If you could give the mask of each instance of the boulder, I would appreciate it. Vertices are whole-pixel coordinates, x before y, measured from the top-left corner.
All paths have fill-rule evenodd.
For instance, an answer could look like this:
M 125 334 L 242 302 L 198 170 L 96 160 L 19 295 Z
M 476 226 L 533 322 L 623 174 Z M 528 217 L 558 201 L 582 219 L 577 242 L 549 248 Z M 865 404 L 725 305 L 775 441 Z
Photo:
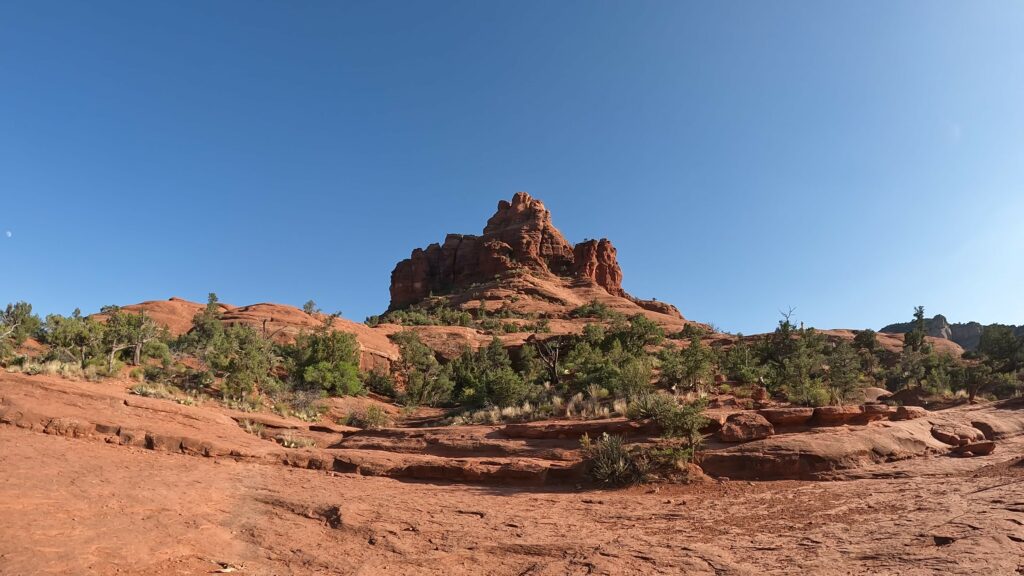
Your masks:
M 917 406 L 898 406 L 891 419 L 895 421 L 907 420 L 911 420 L 928 416 L 929 412 L 925 408 Z
M 772 436 L 775 432 L 771 423 L 758 413 L 750 412 L 743 412 L 730 415 L 719 432 L 719 438 L 725 442 L 743 442 L 762 439 Z
M 885 399 L 892 395 L 888 390 L 876 387 L 866 387 L 861 390 L 863 397 L 863 402 L 876 402 Z
M 981 441 L 962 445 L 953 449 L 954 453 L 969 455 L 980 456 L 991 454 L 995 449 L 995 442 L 991 441 Z
M 770 400 L 770 395 L 765 387 L 759 385 L 754 387 L 751 393 L 751 399 L 757 402 L 765 402 Z
M 934 438 L 946 444 L 953 446 L 961 446 L 977 442 L 982 442 L 986 440 L 985 436 L 982 431 L 967 425 L 948 423 L 934 424 L 931 429 L 931 433 Z
M 675 464 L 681 478 L 682 482 L 689 484 L 698 483 L 705 483 L 713 481 L 699 466 L 693 463 L 680 460 Z
M 768 408 L 759 410 L 758 413 L 774 426 L 778 427 L 795 426 L 802 426 L 807 424 L 811 419 L 814 414 L 814 408 L 806 407 L 791 407 L 789 408 Z
M 933 452 L 938 444 L 928 433 L 928 426 L 910 422 L 891 424 L 887 426 L 859 426 L 822 428 L 801 434 L 779 434 L 760 440 L 733 445 L 723 449 L 702 451 L 698 462 L 704 471 L 712 476 L 746 480 L 815 479 L 842 471 L 880 463 L 920 456 Z
M 816 426 L 836 426 L 863 423 L 865 420 L 864 406 L 825 406 L 815 408 L 811 420 L 811 425 Z
M 863 407 L 863 417 L 865 423 L 880 420 L 889 419 L 893 412 L 891 408 L 884 404 L 865 404 Z

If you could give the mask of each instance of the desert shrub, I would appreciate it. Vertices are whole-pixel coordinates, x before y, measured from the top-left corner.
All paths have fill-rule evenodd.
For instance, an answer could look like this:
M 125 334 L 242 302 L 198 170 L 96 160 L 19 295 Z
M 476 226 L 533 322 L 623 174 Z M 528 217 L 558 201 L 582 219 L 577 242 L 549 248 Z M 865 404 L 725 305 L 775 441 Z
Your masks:
M 676 405 L 675 409 L 662 414 L 654 419 L 662 428 L 664 437 L 676 437 L 686 439 L 691 449 L 695 451 L 704 439 L 701 430 L 709 422 L 703 414 L 707 404 L 703 399 L 682 406 Z
M 277 381 L 274 372 L 280 361 L 270 340 L 249 325 L 233 325 L 225 331 L 226 338 L 230 344 L 226 358 L 227 362 L 226 370 L 227 374 L 222 385 L 222 393 L 225 398 L 236 399 L 244 398 L 265 387 L 277 385 Z
M 705 392 L 713 381 L 714 371 L 714 355 L 711 349 L 704 346 L 699 337 L 691 337 L 689 346 L 680 353 L 683 370 L 683 379 L 688 388 L 700 392 Z
M 566 417 L 575 418 L 581 418 L 585 420 L 592 419 L 608 418 L 611 414 L 610 408 L 601 401 L 608 395 L 608 390 L 596 385 L 590 385 L 588 389 L 587 393 L 580 392 L 572 396 L 565 404 L 564 413 Z
M 662 342 L 664 338 L 664 330 L 657 324 L 642 314 L 636 314 L 628 317 L 627 321 L 616 320 L 606 335 L 606 346 L 612 342 L 618 341 L 625 353 L 632 355 L 643 355 L 647 346 L 656 345 Z
M 261 409 L 263 405 L 260 397 L 253 394 L 248 394 L 241 396 L 224 398 L 223 402 L 226 407 L 244 412 L 255 412 Z
M 501 407 L 517 405 L 531 398 L 535 392 L 533 385 L 519 372 L 513 369 L 511 359 L 501 340 L 494 336 L 488 346 L 473 351 L 466 350 L 448 367 L 457 397 L 467 404 L 479 406 L 491 404 Z
M 669 395 L 657 392 L 651 392 L 638 394 L 629 400 L 627 411 L 627 417 L 633 420 L 655 419 L 664 413 L 676 409 L 677 403 L 675 399 Z
M 364 429 L 375 430 L 389 427 L 392 423 L 391 419 L 385 410 L 378 406 L 371 405 L 362 410 L 351 412 L 346 421 L 348 425 Z
M 440 405 L 450 402 L 454 386 L 450 373 L 437 361 L 433 351 L 423 343 L 414 331 L 402 331 L 390 337 L 399 347 L 402 358 L 395 364 L 396 371 L 405 382 L 405 390 L 402 399 L 407 405 Z
M 531 387 L 519 374 L 509 367 L 502 367 L 486 375 L 484 382 L 487 400 L 499 407 L 512 406 L 526 401 L 531 395 Z
M 756 350 L 745 341 L 741 339 L 721 355 L 721 369 L 729 379 L 746 384 L 757 382 L 765 375 L 764 367 Z
M 316 390 L 300 390 L 288 391 L 278 394 L 274 407 L 274 411 L 285 417 L 294 417 L 307 422 L 317 422 L 327 409 L 322 402 L 323 392 Z
M 265 434 L 265 425 L 261 423 L 246 419 L 243 419 L 238 421 L 239 426 L 246 432 L 261 438 L 263 438 Z
M 130 351 L 127 360 L 134 366 L 140 365 L 143 355 L 143 351 L 149 343 L 160 339 L 166 335 L 166 330 L 161 328 L 155 321 L 144 312 L 138 313 L 128 312 L 117 306 L 104 306 L 100 312 L 106 316 L 102 338 L 103 348 L 108 360 L 108 370 L 112 370 L 113 363 L 121 356 L 123 351 Z
M 116 377 L 122 371 L 125 366 L 124 362 L 116 359 L 113 364 L 109 364 L 107 359 L 100 356 L 90 359 L 83 368 L 83 375 L 90 380 L 97 381 L 106 378 Z
M 175 374 L 173 370 L 160 366 L 147 365 L 141 368 L 142 379 L 149 382 L 166 382 L 172 379 Z M 133 373 L 140 368 L 134 368 L 131 373 Z
M 532 332 L 540 334 L 551 333 L 550 320 L 546 318 L 541 318 L 533 322 L 524 324 L 521 326 L 521 330 L 525 332 Z
M 788 401 L 794 404 L 814 407 L 829 405 L 830 393 L 821 380 L 814 378 L 801 378 L 799 379 L 789 380 L 784 386 L 783 391 Z
M 711 331 L 701 325 L 694 323 L 688 323 L 678 332 L 672 334 L 672 338 L 689 340 L 693 338 L 702 338 L 710 335 Z
M 0 310 L 0 363 L 4 363 L 10 360 L 16 348 L 22 344 L 31 336 L 38 332 L 41 325 L 39 317 L 32 313 L 32 305 L 26 302 L 17 302 L 19 303 L 8 304 L 5 309 Z
M 701 430 L 707 423 L 707 419 L 703 416 L 703 412 L 706 407 L 706 401 L 702 400 L 681 406 L 673 397 L 659 393 L 643 393 L 631 399 L 626 414 L 630 419 L 636 420 L 651 419 L 662 429 L 663 436 L 685 438 L 695 450 L 702 440 Z
M 319 362 L 304 368 L 302 372 L 302 382 L 309 387 L 316 387 L 323 390 L 333 396 L 359 395 L 363 392 L 362 383 L 359 378 L 359 372 L 354 364 L 342 363 Z
M 581 439 L 581 450 L 588 463 L 589 475 L 595 482 L 608 486 L 621 486 L 645 482 L 649 468 L 649 462 L 641 455 L 632 453 L 626 446 L 622 437 L 603 433 L 601 437 L 593 441 L 585 434 Z
M 570 312 L 570 316 L 576 318 L 595 318 L 605 320 L 609 320 L 622 317 L 622 314 L 611 310 L 607 305 L 596 300 L 592 301 L 575 309 Z
M 662 446 L 650 449 L 646 453 L 653 468 L 676 468 L 679 462 L 689 462 L 693 461 L 696 446 L 690 445 L 688 446 Z
M 580 391 L 592 385 L 597 385 L 606 389 L 617 390 L 619 381 L 618 361 L 625 359 L 620 344 L 614 344 L 611 351 L 606 352 L 598 345 L 594 345 L 586 341 L 582 341 L 575 345 L 569 352 L 564 362 L 565 370 L 568 377 L 563 380 L 565 385 L 569 392 Z
M 362 375 L 363 386 L 370 391 L 384 396 L 395 397 L 396 393 L 394 378 L 386 372 L 377 370 L 372 370 Z
M 833 404 L 841 405 L 854 396 L 859 387 L 862 374 L 860 370 L 861 360 L 856 351 L 851 345 L 845 342 L 840 342 L 833 347 L 826 359 L 828 367 L 824 384 L 830 400 Z
M 50 348 L 46 358 L 68 362 L 75 362 L 84 369 L 92 360 L 103 357 L 103 333 L 105 329 L 104 325 L 90 318 L 84 317 L 77 308 L 70 317 L 53 314 L 47 316 L 39 335 L 41 340 Z
M 359 374 L 359 345 L 353 334 L 333 330 L 334 314 L 324 319 L 323 323 L 313 333 L 301 333 L 292 345 L 282 347 L 281 351 L 286 361 L 286 368 L 291 375 L 294 387 L 305 390 L 317 390 L 332 396 L 358 395 L 364 393 L 363 384 Z
M 315 441 L 312 439 L 300 436 L 292 432 L 286 432 L 275 437 L 274 440 L 279 443 L 282 447 L 294 449 L 295 448 L 306 448 L 315 445 Z
M 130 393 L 141 396 L 160 399 L 174 399 L 177 395 L 174 389 L 165 385 L 156 383 L 141 383 L 134 386 L 130 389 Z
M 371 326 L 376 326 L 382 323 L 389 323 L 410 326 L 441 325 L 450 326 L 472 326 L 474 322 L 473 316 L 468 312 L 450 308 L 441 303 L 430 307 L 413 306 L 403 309 L 390 311 L 380 316 L 371 316 L 367 318 L 366 323 Z
M 830 395 L 825 385 L 826 372 L 824 368 L 826 358 L 822 351 L 824 347 L 822 339 L 811 329 L 801 329 L 791 343 L 790 347 L 779 363 L 773 366 L 775 376 L 772 380 L 781 385 L 781 390 L 791 403 L 808 406 L 820 406 L 828 404 Z
M 650 363 L 646 358 L 630 357 L 619 368 L 619 393 L 624 396 L 629 397 L 634 396 L 652 390 L 652 385 L 653 373 Z

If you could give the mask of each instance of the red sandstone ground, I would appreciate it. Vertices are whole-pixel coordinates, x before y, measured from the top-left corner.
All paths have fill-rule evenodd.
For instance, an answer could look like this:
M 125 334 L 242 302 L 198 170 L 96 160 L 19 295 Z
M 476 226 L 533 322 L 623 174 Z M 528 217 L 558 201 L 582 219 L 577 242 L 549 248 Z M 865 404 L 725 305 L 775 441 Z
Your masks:
M 286 449 L 243 432 L 231 418 L 244 416 L 211 404 L 195 407 L 125 395 L 126 382 L 74 382 L 52 377 L 3 374 L 0 385 L 0 574 L 205 574 L 231 563 L 243 574 L 1014 574 L 1024 571 L 1024 443 L 1021 408 L 989 405 L 931 413 L 939 421 L 990 421 L 999 431 L 994 454 L 962 459 L 938 450 L 895 462 L 861 462 L 832 474 L 838 481 L 713 481 L 690 485 L 651 485 L 622 490 L 599 490 L 570 483 L 531 487 L 506 481 L 467 484 L 466 470 L 486 470 L 486 461 L 539 459 L 538 447 L 558 440 L 521 440 L 497 435 L 479 436 L 482 427 L 439 429 L 424 450 L 401 431 L 364 437 L 345 428 L 318 432 L 297 421 L 276 422 L 317 439 L 320 449 Z M 920 418 L 907 424 L 882 422 L 774 436 L 775 448 L 802 438 L 829 439 L 886 435 L 892 430 L 913 430 Z M 317 464 L 308 454 L 327 454 L 366 466 L 359 473 L 305 468 Z M 464 474 L 459 483 L 419 478 L 435 474 L 425 460 Z M 512 455 L 481 457 L 466 469 L 464 448 L 485 452 L 501 448 Z M 186 449 L 204 442 L 208 444 L 207 458 Z M 709 450 L 732 450 L 710 443 Z

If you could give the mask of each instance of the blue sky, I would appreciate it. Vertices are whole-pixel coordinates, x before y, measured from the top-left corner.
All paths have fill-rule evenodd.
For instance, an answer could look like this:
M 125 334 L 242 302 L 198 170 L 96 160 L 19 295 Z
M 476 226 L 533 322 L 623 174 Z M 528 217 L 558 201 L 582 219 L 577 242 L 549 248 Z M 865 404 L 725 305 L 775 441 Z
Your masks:
M 628 292 L 674 303 L 690 318 L 749 333 L 771 330 L 780 310 L 793 306 L 799 319 L 821 327 L 874 327 L 908 318 L 915 304 L 957 320 L 1024 322 L 1024 5 L 1018 2 L 254 2 L 65 2 L 5 0 L 0 6 L 0 301 L 29 300 L 43 313 L 179 296 L 201 301 L 209 290 L 236 304 L 270 301 L 300 305 L 308 298 L 357 320 L 387 307 L 390 270 L 415 247 L 442 240 L 446 232 L 478 233 L 500 199 L 522 189 L 544 200 L 569 241 L 608 236 L 617 246 Z

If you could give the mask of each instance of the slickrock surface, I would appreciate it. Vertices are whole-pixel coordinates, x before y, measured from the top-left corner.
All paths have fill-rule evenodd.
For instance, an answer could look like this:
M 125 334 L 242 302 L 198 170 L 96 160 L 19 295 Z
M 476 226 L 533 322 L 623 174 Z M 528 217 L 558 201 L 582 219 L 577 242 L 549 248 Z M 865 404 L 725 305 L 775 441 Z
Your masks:
M 617 420 L 364 431 L 330 422 L 310 424 L 265 413 L 240 413 L 216 405 L 184 406 L 165 400 L 135 397 L 125 393 L 131 382 L 78 382 L 47 376 L 0 375 L 0 574 L 204 574 L 233 565 L 240 574 L 1018 574 L 1024 557 L 1024 404 L 1020 400 L 941 410 L 914 419 L 816 426 L 812 414 L 776 427 L 776 435 L 738 444 L 709 443 L 700 460 L 704 470 L 719 478 L 690 485 L 646 485 L 625 490 L 597 490 L 581 482 L 577 436 L 608 431 L 649 442 L 657 432 L 648 424 Z M 934 438 L 932 427 L 968 427 L 987 438 L 955 448 Z M 308 449 L 286 449 L 271 439 L 284 433 L 313 441 Z M 264 426 L 264 438 L 245 432 L 238 423 L 245 419 Z M 817 479 L 744 481 L 758 470 L 760 477 Z

